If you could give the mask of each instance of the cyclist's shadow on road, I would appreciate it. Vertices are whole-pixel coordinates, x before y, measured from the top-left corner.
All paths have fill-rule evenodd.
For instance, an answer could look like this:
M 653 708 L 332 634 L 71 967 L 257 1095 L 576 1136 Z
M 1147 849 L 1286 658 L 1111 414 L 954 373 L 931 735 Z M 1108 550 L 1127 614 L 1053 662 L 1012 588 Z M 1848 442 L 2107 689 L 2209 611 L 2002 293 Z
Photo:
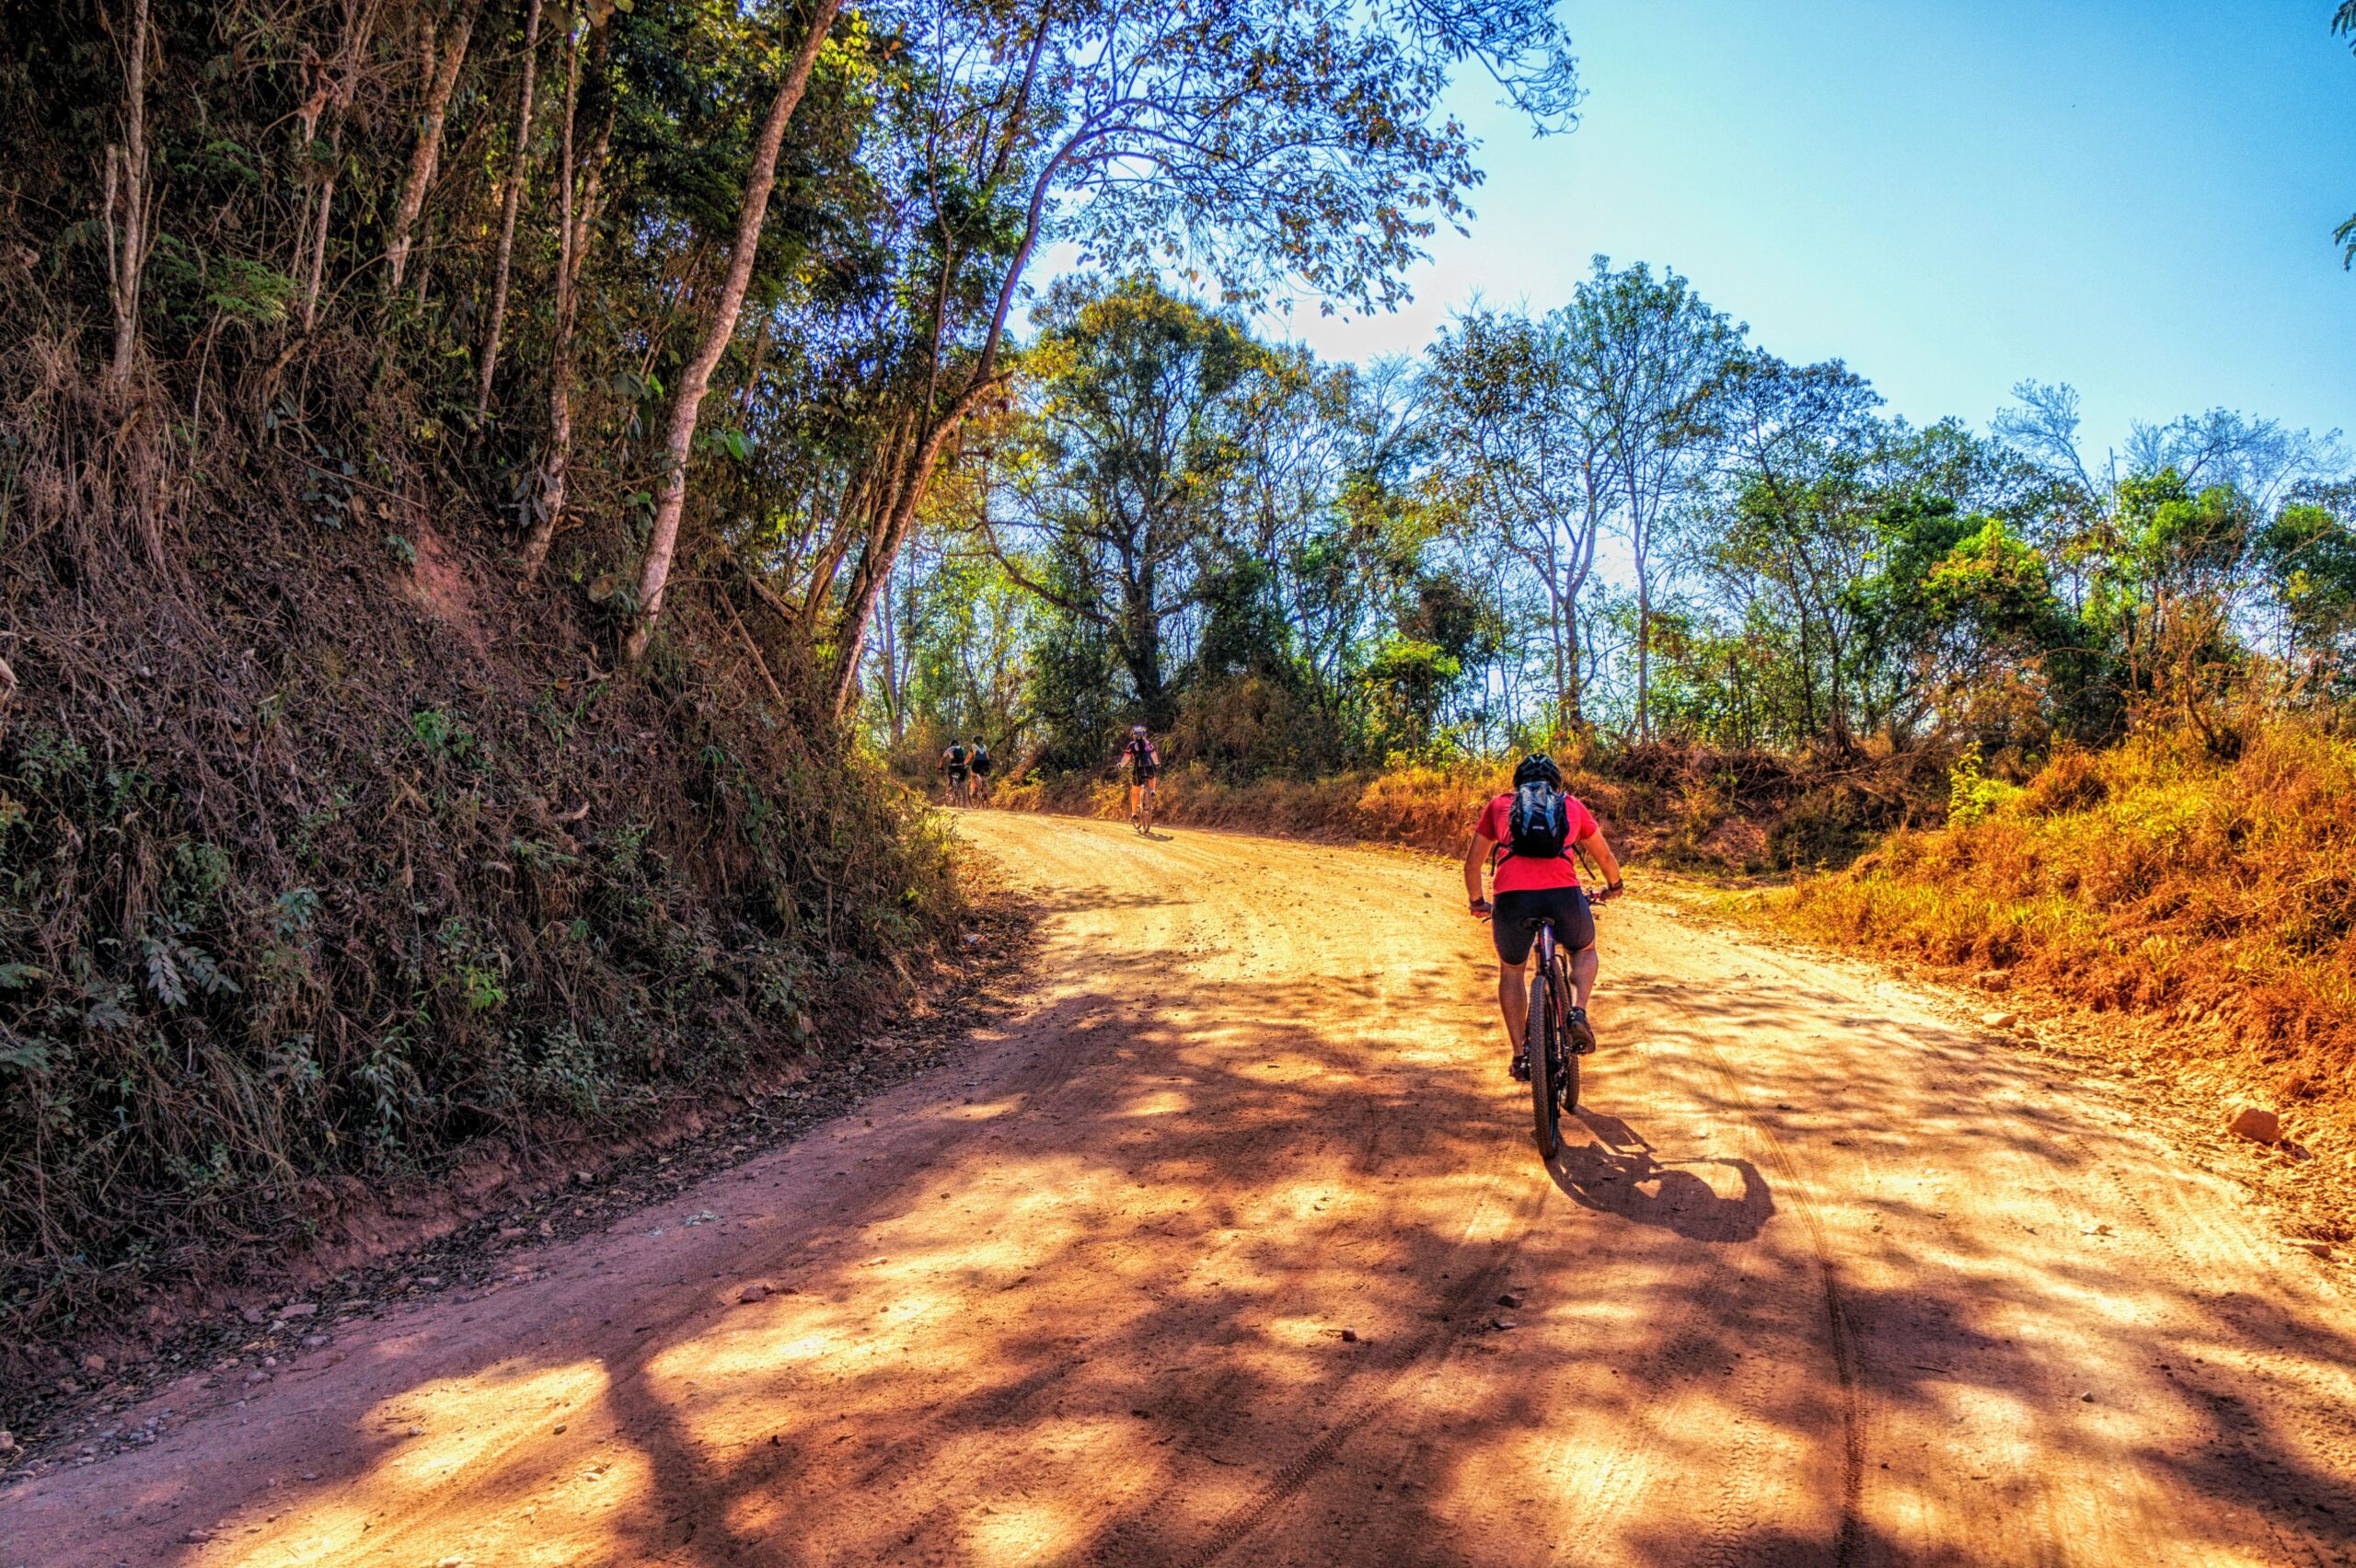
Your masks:
M 1755 1239 L 1775 1210 L 1772 1193 L 1762 1175 L 1749 1159 L 1703 1157 L 1659 1162 L 1651 1145 L 1620 1118 L 1584 1109 L 1576 1117 L 1593 1135 L 1594 1142 L 1566 1143 L 1550 1169 L 1557 1186 L 1580 1205 L 1703 1241 L 1735 1242 Z M 1715 1165 L 1739 1179 L 1739 1193 L 1727 1197 L 1692 1168 Z

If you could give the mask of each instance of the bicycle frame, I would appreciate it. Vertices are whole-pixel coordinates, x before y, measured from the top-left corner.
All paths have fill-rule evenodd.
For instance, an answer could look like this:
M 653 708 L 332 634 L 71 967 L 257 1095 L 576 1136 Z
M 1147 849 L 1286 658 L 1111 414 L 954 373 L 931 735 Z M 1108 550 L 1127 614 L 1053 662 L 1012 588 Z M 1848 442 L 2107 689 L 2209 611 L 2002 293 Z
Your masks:
M 1565 1017 L 1572 999 L 1565 976 L 1557 968 L 1561 953 L 1552 919 L 1538 922 L 1532 952 L 1536 962 L 1537 983 L 1548 986 L 1554 1017 Z

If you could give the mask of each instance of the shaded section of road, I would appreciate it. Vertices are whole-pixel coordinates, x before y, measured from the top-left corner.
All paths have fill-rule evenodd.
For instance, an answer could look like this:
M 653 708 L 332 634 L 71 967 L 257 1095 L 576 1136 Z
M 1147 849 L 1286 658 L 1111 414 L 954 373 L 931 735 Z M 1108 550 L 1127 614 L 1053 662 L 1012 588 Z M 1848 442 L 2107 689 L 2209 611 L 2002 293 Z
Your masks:
M 1146 840 L 1115 825 L 987 813 L 963 822 L 1047 906 L 1045 982 L 1029 1009 L 941 1073 L 600 1236 L 548 1249 L 510 1289 L 389 1317 L 183 1424 L 155 1447 L 40 1482 L 0 1499 L 0 1562 L 252 1563 L 1535 1563 L 2348 1562 L 2356 1547 L 2350 1316 L 2311 1260 L 2280 1254 L 2222 1184 L 2182 1167 L 2102 1098 L 1942 1022 L 1923 999 L 1865 969 L 1767 955 L 1674 910 L 1623 904 L 1606 921 L 1605 1050 L 1562 1159 L 1539 1165 L 1490 1007 L 1484 940 L 1429 860 L 1188 832 Z

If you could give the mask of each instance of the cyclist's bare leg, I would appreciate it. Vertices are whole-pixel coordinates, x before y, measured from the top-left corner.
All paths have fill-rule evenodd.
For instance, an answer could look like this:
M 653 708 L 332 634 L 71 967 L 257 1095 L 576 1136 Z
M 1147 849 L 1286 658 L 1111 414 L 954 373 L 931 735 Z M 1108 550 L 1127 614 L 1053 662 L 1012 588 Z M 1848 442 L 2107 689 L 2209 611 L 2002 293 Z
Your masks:
M 1583 1009 L 1587 1006 L 1599 972 L 1600 961 L 1596 946 L 1592 944 L 1570 956 L 1570 968 L 1575 1005 Z
M 1508 1034 L 1509 1044 L 1518 1052 L 1521 1047 L 1527 1024 L 1529 1003 L 1524 966 L 1500 963 L 1498 972 L 1498 998 Z

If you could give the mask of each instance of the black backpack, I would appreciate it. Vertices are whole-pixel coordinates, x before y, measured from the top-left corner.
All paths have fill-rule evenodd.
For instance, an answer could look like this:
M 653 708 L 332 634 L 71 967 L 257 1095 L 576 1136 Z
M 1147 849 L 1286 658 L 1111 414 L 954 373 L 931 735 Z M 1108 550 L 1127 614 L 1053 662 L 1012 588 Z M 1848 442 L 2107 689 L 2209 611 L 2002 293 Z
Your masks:
M 1569 852 L 1569 821 L 1566 797 L 1561 790 L 1541 778 L 1517 787 L 1507 816 L 1508 851 L 1513 856 L 1533 859 L 1560 859 Z
M 962 767 L 967 765 L 967 755 L 963 745 L 953 745 L 947 749 L 947 762 L 951 767 Z

